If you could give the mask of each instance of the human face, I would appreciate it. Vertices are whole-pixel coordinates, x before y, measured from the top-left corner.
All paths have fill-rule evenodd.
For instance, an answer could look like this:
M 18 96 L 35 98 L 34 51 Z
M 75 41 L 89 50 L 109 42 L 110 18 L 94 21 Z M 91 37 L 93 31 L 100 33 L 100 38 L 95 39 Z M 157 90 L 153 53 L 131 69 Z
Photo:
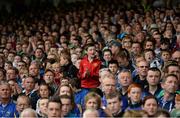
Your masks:
M 112 45 L 111 48 L 112 54 L 117 54 L 115 53 L 119 52 L 119 47 L 114 45 Z
M 118 69 L 118 68 L 117 64 L 109 64 L 109 69 L 112 73 L 113 74 L 115 75 L 117 73 Z
M 41 99 L 39 102 L 39 108 L 41 113 L 43 114 L 47 114 L 47 111 L 48 99 Z
M 70 88 L 66 86 L 62 86 L 60 89 L 60 93 L 58 94 L 63 95 L 67 95 L 72 96 L 70 95 L 71 91 Z
M 174 94 L 172 93 L 176 93 L 174 92 L 177 90 L 178 86 L 177 82 L 178 84 L 178 80 L 174 77 L 172 76 L 168 76 L 170 77 L 167 77 L 165 82 L 163 84 L 162 82 L 162 87 L 166 92 Z
M 26 91 L 32 91 L 35 87 L 35 83 L 32 77 L 27 77 L 24 82 L 24 86 Z
M 141 51 L 141 49 L 140 44 L 136 43 L 135 43 L 133 44 L 132 45 L 132 52 L 135 54 L 139 54 Z
M 104 60 L 106 61 L 110 61 L 112 58 L 112 56 L 110 52 L 109 51 L 105 51 L 104 54 Z
M 60 59 L 60 65 L 63 66 L 67 63 L 67 59 L 65 57 L 61 56 Z
M 14 66 L 10 65 L 12 64 L 7 63 L 6 62 L 4 68 L 6 71 Z
M 55 73 L 58 73 L 60 71 L 60 67 L 59 63 L 56 63 L 52 65 L 52 68 Z
M 146 61 L 142 61 L 138 63 L 137 68 L 138 72 L 140 76 L 146 77 L 147 73 L 149 67 L 147 62 Z
M 74 54 L 71 55 L 71 60 L 74 65 L 78 59 L 78 55 Z
M 116 88 L 115 89 L 116 81 L 114 78 L 103 78 L 102 83 L 103 92 L 105 92 L 105 94 L 110 94 L 111 92 L 115 92 Z
M 18 70 L 23 69 L 26 67 L 26 64 L 22 62 L 18 62 L 18 68 L 17 66 Z
M 168 74 L 173 74 L 177 75 L 179 80 L 180 80 L 180 70 L 178 66 L 169 66 L 168 69 Z
M 114 97 L 116 98 L 108 99 L 107 100 L 107 107 L 111 112 L 113 114 L 117 114 L 121 109 L 121 105 L 122 107 L 121 103 L 122 105 L 121 100 L 120 102 L 118 97 Z
M 11 69 L 8 69 L 6 75 L 7 80 L 11 80 L 11 79 L 15 80 L 16 79 L 16 75 L 15 70 Z
M 88 57 L 93 58 L 95 57 L 96 51 L 95 46 L 91 46 L 93 47 L 88 47 L 87 52 Z
M 61 107 L 62 113 L 62 115 L 65 116 L 72 110 L 72 106 L 71 101 L 70 99 L 63 98 L 61 99 L 62 105 L 62 109 Z
M 59 103 L 54 102 L 50 102 L 48 105 L 47 114 L 48 114 L 48 118 L 52 118 L 61 117 L 61 104 Z
M 3 99 L 9 99 L 11 94 L 11 91 L 9 86 L 7 85 L 0 85 L 0 98 Z
M 170 53 L 168 52 L 163 52 L 161 58 L 162 56 L 163 61 L 166 62 L 170 59 Z
M 96 98 L 91 98 L 87 101 L 86 105 L 86 109 L 98 109 L 98 105 L 97 100 Z
M 154 86 L 152 85 L 157 85 L 159 83 L 160 77 L 160 73 L 157 71 L 153 71 L 149 70 L 147 76 L 147 80 L 149 85 Z
M 178 62 L 179 66 L 180 64 L 180 51 L 177 51 L 172 54 L 172 59 Z
M 131 49 L 132 43 L 131 44 L 131 39 L 126 39 L 128 38 L 124 39 L 122 44 L 123 48 L 127 49 L 127 50 Z
M 132 82 L 132 80 L 131 73 L 127 72 L 121 72 L 118 76 L 118 78 L 119 82 L 122 87 L 128 87 Z
M 9 62 L 10 61 L 13 62 L 14 60 L 15 55 L 11 53 L 9 53 L 7 58 Z
M 17 103 L 16 108 L 19 113 L 20 113 L 25 109 L 30 107 L 30 105 L 28 103 L 28 98 L 19 97 L 17 100 Z
M 41 49 L 37 49 L 35 52 L 35 55 L 37 59 L 41 59 L 43 55 L 43 53 Z
M 32 76 L 38 76 L 39 75 L 39 71 L 38 67 L 34 64 L 32 64 L 31 66 L 30 64 L 29 70 L 29 74 Z
M 54 74 L 51 72 L 49 71 L 45 73 L 44 78 L 45 82 L 48 84 L 52 84 L 54 79 Z
M 145 58 L 147 62 L 151 62 L 153 60 L 154 56 L 152 52 L 150 51 L 149 51 L 145 53 Z
M 145 110 L 148 114 L 148 115 L 152 116 L 156 114 L 158 107 L 157 103 L 155 99 L 151 98 L 151 99 L 146 100 L 145 105 L 144 103 L 143 110 Z
M 153 49 L 153 43 L 150 41 L 148 41 L 145 46 L 145 49 Z
M 128 93 L 128 97 L 129 97 L 132 103 L 139 103 L 141 99 L 141 89 L 137 87 L 133 87 L 135 88 L 131 88 L 130 92 Z
M 39 89 L 40 94 L 41 98 L 48 98 L 49 96 L 49 90 L 47 86 L 43 85 L 41 85 Z

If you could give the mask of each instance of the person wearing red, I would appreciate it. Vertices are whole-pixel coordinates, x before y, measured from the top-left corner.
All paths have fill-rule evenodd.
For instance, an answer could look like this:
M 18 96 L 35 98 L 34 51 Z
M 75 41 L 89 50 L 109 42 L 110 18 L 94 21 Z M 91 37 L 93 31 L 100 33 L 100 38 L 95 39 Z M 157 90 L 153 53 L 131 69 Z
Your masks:
M 96 88 L 100 85 L 99 78 L 99 72 L 101 65 L 101 61 L 97 58 L 96 57 L 96 52 L 95 45 L 93 44 L 87 44 L 86 49 L 87 55 L 81 60 L 79 69 L 79 73 L 78 73 L 81 83 L 81 87 L 84 88 L 90 89 L 91 88 Z

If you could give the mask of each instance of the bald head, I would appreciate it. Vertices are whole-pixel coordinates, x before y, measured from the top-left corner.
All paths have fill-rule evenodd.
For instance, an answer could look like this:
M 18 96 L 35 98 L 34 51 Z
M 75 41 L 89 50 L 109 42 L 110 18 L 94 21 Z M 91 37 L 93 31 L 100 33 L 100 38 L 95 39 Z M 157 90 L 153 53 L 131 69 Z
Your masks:
M 20 114 L 20 118 L 31 118 L 29 117 L 34 118 L 38 118 L 38 116 L 35 110 L 34 110 L 30 108 L 26 108 L 28 109 L 24 109 L 22 113 Z

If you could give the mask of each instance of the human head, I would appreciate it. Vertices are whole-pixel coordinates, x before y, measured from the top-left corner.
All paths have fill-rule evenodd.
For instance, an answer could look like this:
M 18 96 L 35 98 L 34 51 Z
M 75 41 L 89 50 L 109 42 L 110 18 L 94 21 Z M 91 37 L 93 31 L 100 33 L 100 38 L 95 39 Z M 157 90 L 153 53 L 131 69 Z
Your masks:
M 35 110 L 34 110 L 30 108 L 27 108 L 23 110 L 20 115 L 20 118 L 25 118 L 29 117 L 38 118 L 38 116 Z
M 140 102 L 141 101 L 141 97 L 142 91 L 141 86 L 138 84 L 134 83 L 129 86 L 127 92 L 128 90 L 128 97 L 129 97 L 132 104 L 135 104 Z
M 48 102 L 47 110 L 47 114 L 48 118 L 59 117 L 61 117 L 61 112 L 62 104 L 59 96 L 55 96 L 57 97 L 52 97 Z
M 75 105 L 74 101 L 71 96 L 69 96 L 65 94 L 66 95 L 61 95 L 60 98 L 62 104 L 61 113 L 62 111 L 62 116 L 65 117 L 67 116 L 70 111 L 71 113 L 71 111 L 74 107 L 74 103 Z
M 116 81 L 114 75 L 110 74 L 106 76 L 102 79 L 101 85 L 102 83 L 102 91 L 106 94 L 110 94 L 110 93 L 115 91 L 116 89 L 115 84 L 116 86 Z
M 172 74 L 169 74 L 165 76 L 162 80 L 161 86 L 164 90 L 165 92 L 169 93 L 174 94 L 177 89 L 178 89 L 178 84 L 179 86 L 178 81 L 178 77 L 176 75 Z
M 149 67 L 147 74 L 147 78 L 146 78 L 149 85 L 152 86 L 159 84 L 159 82 L 161 78 L 161 72 L 158 68 L 154 67 L 150 68 Z
M 47 84 L 53 84 L 55 75 L 53 71 L 49 69 L 48 68 L 45 72 L 43 79 L 44 79 Z
M 143 110 L 145 110 L 148 114 L 149 116 L 153 116 L 157 113 L 158 107 L 158 103 L 157 99 L 153 96 L 147 96 L 143 99 L 142 104 Z
M 112 60 L 110 61 L 109 62 L 108 67 L 112 74 L 115 75 L 117 74 L 118 69 L 119 65 L 118 67 L 118 62 L 116 60 Z
M 87 56 L 91 58 L 95 58 L 96 49 L 94 44 L 90 43 L 91 44 L 87 44 L 85 48 L 86 50 Z
M 24 83 L 24 88 L 27 92 L 31 92 L 35 87 L 35 79 L 33 77 L 29 76 L 25 78 Z
M 121 95 L 117 92 L 113 92 L 113 93 L 106 95 L 107 105 L 107 107 L 111 112 L 113 116 L 117 114 L 121 111 L 122 103 Z
M 61 85 L 59 88 L 59 95 L 58 93 L 59 96 L 63 95 L 67 95 L 72 96 L 73 94 L 73 92 L 71 88 L 68 84 L 63 84 L 65 85 Z
M 16 80 L 18 74 L 18 70 L 15 68 L 9 68 L 6 72 L 6 79 L 9 80 Z
M 37 102 L 36 107 L 36 111 L 39 115 L 44 116 L 48 115 L 47 114 L 47 110 L 48 100 L 49 102 L 48 98 L 40 98 Z
M 117 56 L 117 60 L 120 67 L 122 66 L 122 67 L 126 66 L 124 67 L 128 66 L 130 57 L 129 53 L 126 49 L 122 49 L 118 52 Z
M 119 84 L 123 87 L 121 88 L 126 87 L 124 88 L 130 87 L 128 86 L 132 83 L 132 79 L 131 72 L 132 71 L 125 69 L 121 71 L 120 71 L 118 75 L 118 80 Z
M 160 109 L 156 112 L 155 117 L 158 118 L 169 118 L 170 116 L 169 112 L 165 110 L 161 109 Z
M 178 62 L 178 65 L 180 65 L 180 50 L 176 50 L 176 51 L 172 53 L 172 60 L 174 60 Z
M 128 117 L 126 118 L 130 117 L 132 118 L 139 117 L 146 117 L 144 118 L 148 117 L 147 113 L 145 111 L 141 110 L 129 110 L 125 111 L 125 113 L 123 115 L 124 118 Z
M 98 118 L 99 116 L 98 110 L 94 109 L 86 109 L 83 114 L 83 118 Z
M 106 61 L 110 61 L 112 58 L 112 53 L 110 49 L 104 49 L 103 52 L 103 59 Z
M 0 96 L 1 100 L 5 99 L 3 100 L 9 100 L 11 96 L 11 90 L 10 85 L 6 82 L 8 81 L 0 81 Z
M 149 66 L 148 62 L 144 60 L 145 61 L 139 61 L 141 62 L 137 63 L 137 71 L 139 75 L 139 76 L 144 77 L 148 76 L 147 75 L 147 73 Z
M 34 76 L 32 77 L 37 77 L 39 74 L 39 66 L 38 62 L 34 62 L 30 64 L 29 69 L 29 75 Z
M 48 84 L 44 83 L 41 83 L 39 86 L 39 96 L 42 98 L 49 98 L 49 97 L 51 94 L 50 88 Z
M 70 63 L 71 61 L 71 57 L 69 52 L 67 51 L 69 50 L 63 50 L 61 53 L 60 57 L 60 61 L 58 62 L 60 62 L 60 66 L 64 66 Z
M 93 92 L 89 92 L 85 97 L 84 100 L 85 104 L 84 102 L 85 105 L 85 108 L 88 109 L 99 109 L 101 106 L 101 98 L 97 93 Z
M 17 99 L 16 108 L 17 112 L 18 110 L 19 115 L 23 110 L 27 108 L 31 108 L 31 103 L 29 97 L 25 95 L 19 95 Z
M 167 50 L 162 50 L 161 53 L 161 57 L 164 62 L 166 62 L 170 59 L 170 55 L 171 56 L 169 51 Z

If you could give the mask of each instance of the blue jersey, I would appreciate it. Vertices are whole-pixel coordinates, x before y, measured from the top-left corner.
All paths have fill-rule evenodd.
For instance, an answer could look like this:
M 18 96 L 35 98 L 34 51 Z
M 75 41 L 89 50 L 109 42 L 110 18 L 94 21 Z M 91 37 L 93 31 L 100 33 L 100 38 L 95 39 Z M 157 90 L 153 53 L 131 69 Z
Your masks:
M 9 103 L 5 105 L 1 103 L 0 104 L 0 117 L 3 118 L 12 117 L 16 117 L 17 116 L 16 105 L 16 104 L 11 101 Z

